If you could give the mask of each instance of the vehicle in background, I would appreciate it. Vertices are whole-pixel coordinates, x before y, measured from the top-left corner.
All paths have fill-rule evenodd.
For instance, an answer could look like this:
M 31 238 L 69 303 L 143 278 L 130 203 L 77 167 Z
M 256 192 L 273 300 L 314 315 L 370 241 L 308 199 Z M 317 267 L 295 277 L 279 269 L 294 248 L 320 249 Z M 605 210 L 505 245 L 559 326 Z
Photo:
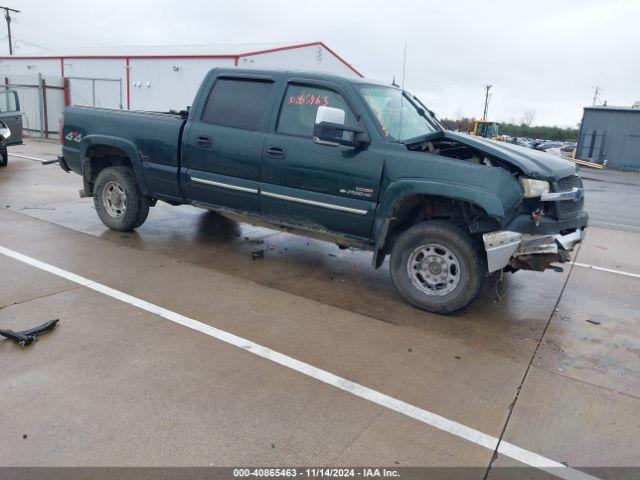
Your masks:
M 22 114 L 20 110 L 20 105 L 18 96 L 16 91 L 12 90 L 0 91 L 0 167 L 6 167 L 8 163 L 8 157 L 7 146 L 10 145 L 22 144 Z
M 539 143 L 533 147 L 534 149 L 542 151 L 546 151 L 552 148 L 559 148 L 563 146 L 564 144 L 563 142 L 555 141 L 544 141 L 540 143 Z
M 373 267 L 379 268 L 388 254 L 391 279 L 398 292 L 412 305 L 431 312 L 450 313 L 466 308 L 479 294 L 489 272 L 545 269 L 570 260 L 569 252 L 583 239 L 589 216 L 583 211 L 583 188 L 574 164 L 559 157 L 510 144 L 445 130 L 432 113 L 413 95 L 398 88 L 369 81 L 316 73 L 220 68 L 208 72 L 188 112 L 168 114 L 83 107 L 66 108 L 61 128 L 62 152 L 60 167 L 82 175 L 84 196 L 92 196 L 98 216 L 109 228 L 120 231 L 135 229 L 144 223 L 151 208 L 159 199 L 173 205 L 187 204 L 224 213 L 236 218 L 334 242 L 342 248 L 350 246 L 373 251 Z
M 563 145 L 560 149 L 562 155 L 566 157 L 576 158 L 575 157 L 575 152 L 577 147 L 577 143 L 575 142 L 571 142 Z
M 519 136 L 516 140 L 516 144 L 522 146 L 529 148 L 531 148 L 532 142 L 531 140 L 526 138 L 520 137 Z
M 470 133 L 471 135 L 490 139 L 497 140 L 499 136 L 499 123 L 485 120 L 474 120 L 472 129 Z

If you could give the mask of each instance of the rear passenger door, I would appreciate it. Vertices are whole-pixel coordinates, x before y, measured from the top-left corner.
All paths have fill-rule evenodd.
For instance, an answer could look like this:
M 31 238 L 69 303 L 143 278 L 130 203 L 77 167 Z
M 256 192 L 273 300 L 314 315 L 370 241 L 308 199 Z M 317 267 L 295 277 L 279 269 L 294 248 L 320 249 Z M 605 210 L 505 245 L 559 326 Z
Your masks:
M 267 113 L 274 84 L 272 78 L 252 75 L 237 76 L 227 75 L 216 77 L 207 97 L 190 122 L 183 152 L 183 170 L 186 166 L 186 194 L 191 203 L 224 207 L 246 213 L 258 213 L 260 209 L 259 189 L 262 149 L 266 134 Z

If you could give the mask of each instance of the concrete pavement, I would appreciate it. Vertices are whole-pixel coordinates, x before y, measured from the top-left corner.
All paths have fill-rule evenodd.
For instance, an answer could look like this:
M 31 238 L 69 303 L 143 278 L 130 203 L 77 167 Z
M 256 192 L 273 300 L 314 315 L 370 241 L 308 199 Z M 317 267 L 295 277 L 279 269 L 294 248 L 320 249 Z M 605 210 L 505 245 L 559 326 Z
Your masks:
M 26 159 L 11 157 L 8 169 L 0 171 L 0 245 L 22 253 L 245 338 L 408 403 L 571 466 L 639 466 L 636 444 L 640 444 L 640 382 L 637 279 L 576 267 L 561 274 L 524 272 L 492 279 L 479 302 L 463 314 L 452 317 L 434 316 L 407 306 L 392 289 L 386 269 L 371 270 L 369 254 L 243 224 L 190 207 L 155 206 L 147 223 L 135 233 L 109 232 L 96 218 L 90 199 L 79 199 L 80 178 Z M 108 466 L 113 465 L 331 465 L 474 466 L 482 478 L 494 452 L 235 348 L 0 254 L 0 270 L 8 281 L 0 291 L 0 327 L 24 328 L 59 316 L 61 327 L 25 351 L 6 341 L 0 342 L 0 363 L 4 410 L 13 413 L 0 423 L 0 437 L 10 439 L 0 449 L 0 465 Z M 578 262 L 640 273 L 639 236 L 635 232 L 592 228 L 578 255 Z M 57 146 L 34 141 L 18 149 L 20 153 L 48 158 L 56 153 Z M 512 465 L 513 461 L 499 454 L 493 466 Z M 255 249 L 264 250 L 264 259 L 251 260 Z

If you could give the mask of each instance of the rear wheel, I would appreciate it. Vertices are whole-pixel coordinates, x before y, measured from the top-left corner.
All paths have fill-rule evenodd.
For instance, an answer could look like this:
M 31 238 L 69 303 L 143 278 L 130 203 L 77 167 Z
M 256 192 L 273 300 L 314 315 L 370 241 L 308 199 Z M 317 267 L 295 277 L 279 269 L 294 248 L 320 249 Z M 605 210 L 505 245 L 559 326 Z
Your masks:
M 411 304 L 424 310 L 436 313 L 447 314 L 463 309 L 475 300 L 483 285 L 486 275 L 485 262 L 480 249 L 471 236 L 462 229 L 446 221 L 431 221 L 418 224 L 400 234 L 391 250 L 390 271 L 393 282 L 399 293 Z
M 134 229 L 143 224 L 148 215 L 150 204 L 150 199 L 141 193 L 137 185 L 133 171 L 130 167 L 108 167 L 99 173 L 94 186 L 94 204 L 99 217 L 104 224 L 113 230 L 126 231 Z

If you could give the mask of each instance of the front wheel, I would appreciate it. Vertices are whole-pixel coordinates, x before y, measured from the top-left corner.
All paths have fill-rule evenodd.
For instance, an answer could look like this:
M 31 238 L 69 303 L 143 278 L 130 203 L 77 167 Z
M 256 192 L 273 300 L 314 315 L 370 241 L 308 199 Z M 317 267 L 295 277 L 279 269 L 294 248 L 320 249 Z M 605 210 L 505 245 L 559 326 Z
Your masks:
M 446 314 L 461 310 L 474 301 L 483 286 L 486 276 L 486 265 L 479 246 L 466 231 L 446 221 L 428 221 L 413 226 L 400 234 L 392 248 L 390 262 L 390 271 L 393 283 L 398 291 L 409 303 L 421 309 L 435 313 Z
M 146 220 L 150 205 L 150 199 L 141 193 L 136 182 L 133 171 L 130 167 L 108 167 L 99 173 L 94 186 L 94 204 L 99 217 L 106 226 L 116 231 L 127 231 L 139 227 Z

